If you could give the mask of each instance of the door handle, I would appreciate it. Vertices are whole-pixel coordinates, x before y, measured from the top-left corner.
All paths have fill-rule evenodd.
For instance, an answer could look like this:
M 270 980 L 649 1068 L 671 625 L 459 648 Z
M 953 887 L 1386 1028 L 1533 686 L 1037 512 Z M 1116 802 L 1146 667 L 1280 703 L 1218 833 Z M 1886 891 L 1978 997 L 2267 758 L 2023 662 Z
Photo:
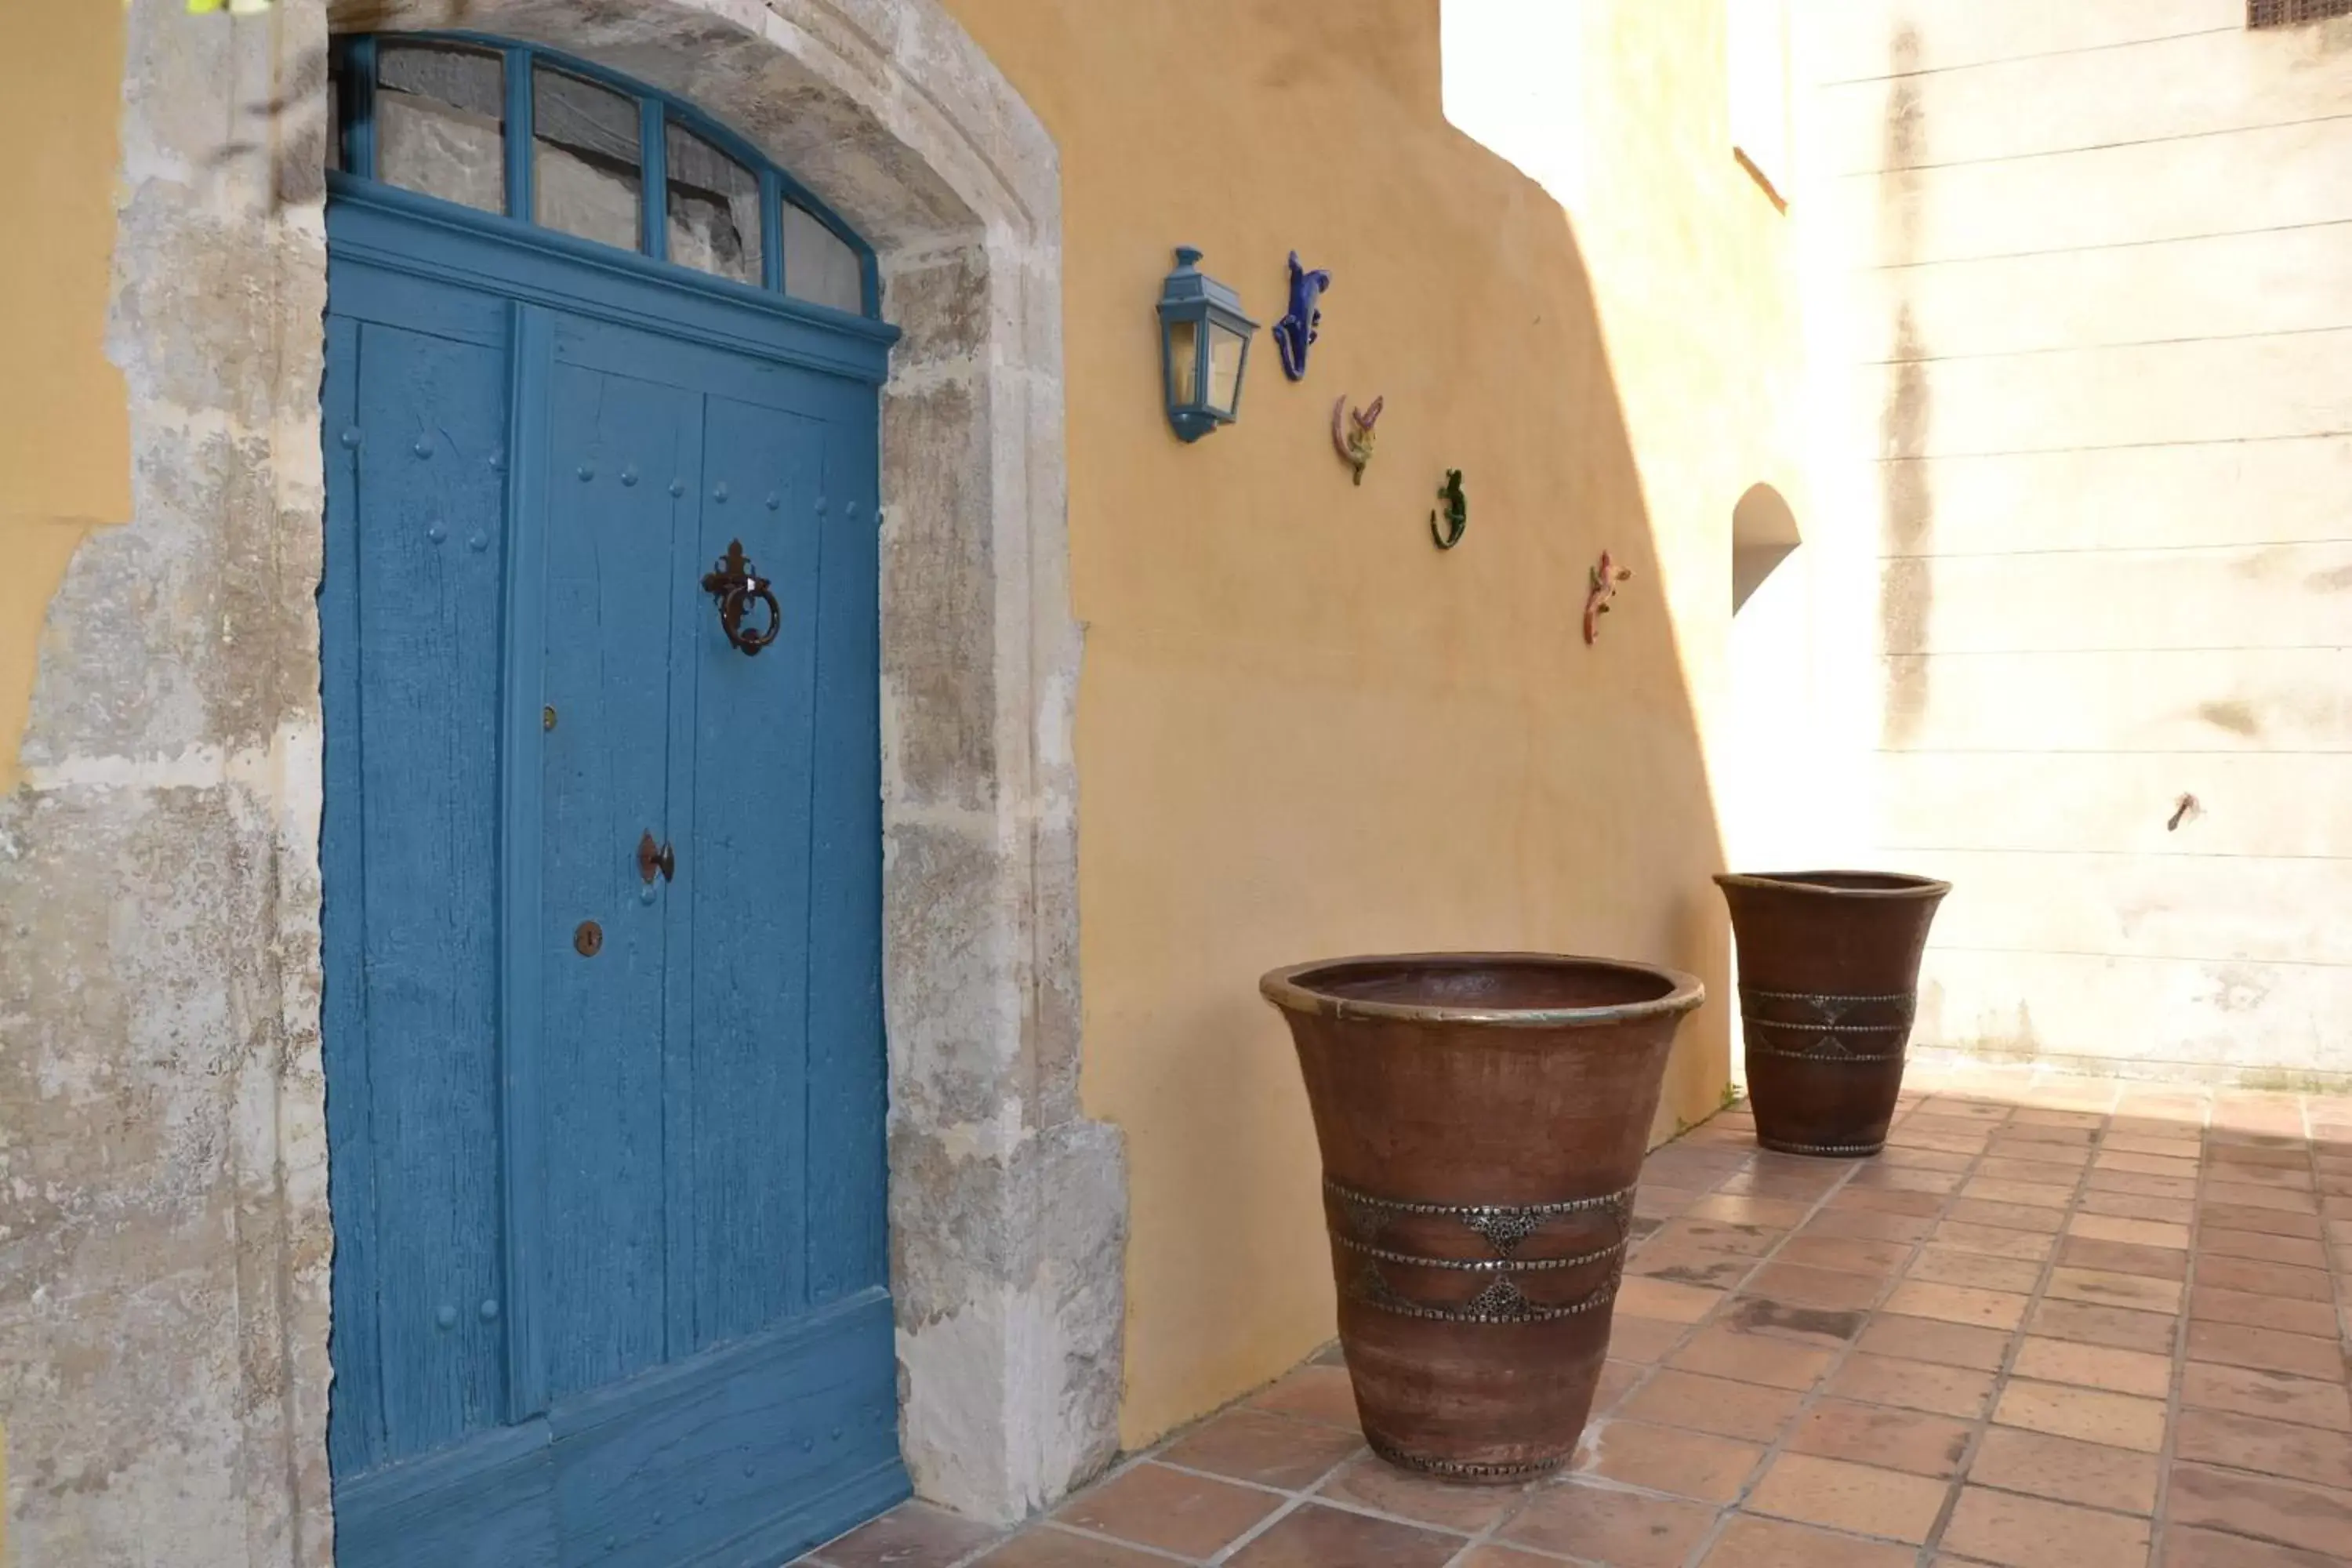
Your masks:
M 731 541 L 729 551 L 702 579 L 702 589 L 714 596 L 724 633 L 730 644 L 748 656 L 754 656 L 775 640 L 781 626 L 781 607 L 767 581 L 758 575 L 756 566 L 744 556 L 740 539 Z M 765 630 L 746 626 L 744 618 L 755 605 L 765 605 Z
M 673 847 L 666 843 L 658 845 L 648 829 L 644 833 L 636 852 L 636 861 L 644 882 L 649 885 L 654 881 L 657 872 L 665 881 L 674 879 L 676 861 Z

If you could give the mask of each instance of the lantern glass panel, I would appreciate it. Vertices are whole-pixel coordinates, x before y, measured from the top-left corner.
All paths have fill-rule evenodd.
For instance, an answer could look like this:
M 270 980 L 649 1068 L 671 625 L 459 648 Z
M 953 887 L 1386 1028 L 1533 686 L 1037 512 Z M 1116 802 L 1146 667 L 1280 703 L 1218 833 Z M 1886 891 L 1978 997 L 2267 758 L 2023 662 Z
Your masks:
M 1171 406 L 1179 409 L 1196 405 L 1199 395 L 1199 332 L 1201 323 L 1192 320 L 1170 321 L 1165 327 L 1168 376 L 1168 396 Z
M 1208 403 L 1214 413 L 1230 419 L 1235 412 L 1247 341 L 1241 333 L 1220 322 L 1210 322 Z

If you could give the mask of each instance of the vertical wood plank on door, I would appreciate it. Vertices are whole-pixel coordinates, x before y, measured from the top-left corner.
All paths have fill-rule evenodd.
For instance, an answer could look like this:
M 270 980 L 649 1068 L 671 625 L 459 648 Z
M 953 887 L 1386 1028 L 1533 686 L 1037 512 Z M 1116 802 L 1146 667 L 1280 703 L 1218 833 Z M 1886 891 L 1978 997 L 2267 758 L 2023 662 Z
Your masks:
M 882 1016 L 880 756 L 876 670 L 879 668 L 877 416 L 872 399 L 836 397 L 826 427 L 824 486 L 834 503 L 819 523 L 823 538 L 814 740 L 819 759 L 812 810 L 808 1125 L 811 1294 L 819 1302 L 887 1282 L 886 1111 L 886 1053 Z
M 728 646 L 712 615 L 680 641 L 698 668 L 693 747 L 696 865 L 680 884 L 693 913 L 692 963 L 694 1120 L 692 1142 L 698 1346 L 713 1345 L 775 1324 L 804 1306 L 808 976 L 812 700 L 816 659 L 819 455 L 816 433 L 806 422 L 773 408 L 714 395 L 707 400 L 700 557 L 714 558 L 738 537 L 777 597 L 782 619 L 775 641 L 752 658 Z
M 666 1359 L 663 1054 L 664 919 L 657 888 L 648 899 L 635 858 L 641 834 L 664 823 L 671 619 L 666 588 L 685 542 L 673 537 L 671 484 L 695 484 L 697 399 L 680 391 L 559 362 L 551 376 L 549 533 L 546 541 L 543 697 L 558 716 L 543 747 L 541 1098 L 544 1184 L 543 1308 L 552 1330 L 543 1338 L 551 1397 L 601 1385 Z M 593 920 L 602 928 L 602 951 L 585 957 L 574 948 L 577 927 Z
M 373 1246 L 381 1358 L 400 1373 L 383 1386 L 384 1459 L 419 1454 L 503 1417 L 503 1331 L 480 1308 L 499 1293 L 502 1244 L 498 1180 L 496 825 L 503 480 L 496 465 L 505 440 L 506 356 L 496 348 L 373 323 L 362 328 L 357 464 L 357 645 L 368 675 L 358 713 L 359 851 L 364 868 L 360 957 L 378 1218 Z

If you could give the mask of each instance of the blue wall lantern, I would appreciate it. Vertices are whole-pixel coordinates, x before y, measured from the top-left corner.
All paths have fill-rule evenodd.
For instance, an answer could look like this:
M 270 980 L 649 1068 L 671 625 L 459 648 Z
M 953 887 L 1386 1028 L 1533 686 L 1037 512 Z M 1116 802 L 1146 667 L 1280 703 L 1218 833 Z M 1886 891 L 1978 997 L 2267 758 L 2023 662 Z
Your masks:
M 1191 443 L 1236 417 L 1250 342 L 1259 325 L 1244 315 L 1235 291 L 1199 271 L 1195 265 L 1203 253 L 1192 247 L 1178 247 L 1175 252 L 1178 266 L 1167 276 L 1158 307 L 1161 328 L 1164 387 L 1169 420 L 1181 439 Z

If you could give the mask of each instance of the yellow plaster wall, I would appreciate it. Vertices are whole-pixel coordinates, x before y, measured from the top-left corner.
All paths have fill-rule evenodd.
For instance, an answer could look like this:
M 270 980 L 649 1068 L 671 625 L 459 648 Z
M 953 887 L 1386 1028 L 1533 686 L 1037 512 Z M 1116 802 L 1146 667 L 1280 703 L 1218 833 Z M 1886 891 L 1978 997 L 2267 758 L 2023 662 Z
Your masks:
M 10 6 L 7 47 L 0 51 L 0 143 L 11 151 L 0 163 L 0 210 L 14 214 L 22 230 L 0 250 L 0 793 L 14 787 L 47 605 L 72 554 L 89 527 L 125 521 L 131 505 L 127 409 L 121 376 L 104 356 L 104 337 L 115 226 L 114 186 L 124 52 L 122 8 L 105 0 Z
M 1713 1110 L 1726 1078 L 1727 937 L 1709 874 L 1722 864 L 1703 731 L 1723 685 L 1733 503 L 1759 479 L 1796 494 L 1776 409 L 1794 370 L 1780 216 L 1731 155 L 1721 0 L 1588 0 L 1585 53 L 1590 211 L 1572 213 L 1443 119 L 1437 0 L 949 0 L 1056 137 L 1063 161 L 1073 595 L 1087 636 L 1078 722 L 1086 1105 L 1128 1133 L 1132 1201 L 1125 1439 L 1138 1444 L 1274 1374 L 1333 1331 L 1312 1135 L 1286 1032 L 1255 991 L 1264 969 L 1319 954 L 1430 947 L 1527 947 L 1649 958 L 1698 972 L 1715 998 L 1685 1027 L 1660 1131 Z M 1265 323 L 1281 315 L 1286 251 L 1335 273 L 1306 383 L 1286 383 L 1267 334 L 1256 341 L 1238 425 L 1187 447 L 1168 432 L 1158 393 L 1153 300 L 1174 244 L 1192 243 Z M 1333 398 L 1387 396 L 1377 456 L 1359 489 L 1328 445 Z M 1578 629 L 1588 567 L 1604 546 L 1637 572 L 1591 649 Z M 1435 552 L 1426 523 L 1444 468 L 1465 469 L 1471 526 L 1460 550 Z

